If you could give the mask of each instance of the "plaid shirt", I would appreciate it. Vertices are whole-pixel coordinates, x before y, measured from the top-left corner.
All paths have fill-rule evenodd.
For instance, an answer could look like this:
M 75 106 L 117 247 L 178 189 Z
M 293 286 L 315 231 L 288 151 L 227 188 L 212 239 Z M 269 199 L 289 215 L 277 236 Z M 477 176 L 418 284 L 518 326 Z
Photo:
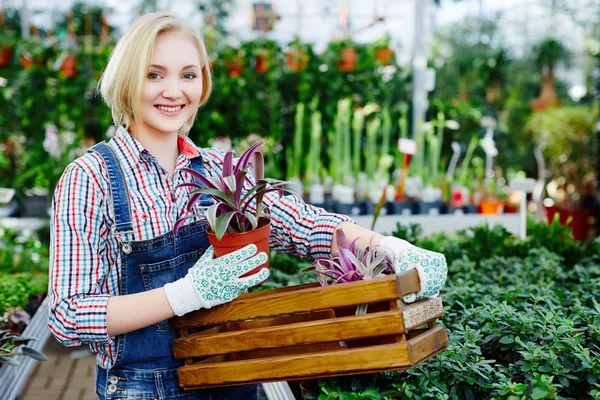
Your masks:
M 111 207 L 108 175 L 103 159 L 97 153 L 87 153 L 68 165 L 56 187 L 52 205 L 49 298 L 49 327 L 56 338 L 65 346 L 76 346 L 87 342 L 97 355 L 97 363 L 107 369 L 113 365 L 116 354 L 115 342 L 107 333 L 106 309 L 109 296 L 118 295 L 119 266 L 121 261 L 118 243 L 110 228 L 114 222 L 114 215 Z M 156 160 L 141 144 L 121 127 L 115 137 L 109 142 L 123 168 L 129 192 L 134 230 L 129 240 L 147 240 L 171 231 L 177 220 L 191 213 L 202 214 L 202 209 L 186 210 L 185 206 L 190 188 L 174 189 L 179 184 L 192 181 L 192 176 L 181 171 L 183 167 L 190 167 L 190 159 L 200 155 L 208 173 L 221 170 L 224 153 L 216 149 L 198 149 L 189 138 L 180 136 L 178 140 L 179 152 L 173 177 Z M 264 200 L 270 209 L 272 229 L 270 240 L 270 249 L 296 255 L 302 258 L 329 256 L 334 229 L 349 217 L 329 213 L 305 203 L 293 196 L 279 197 L 272 192 Z M 253 185 L 252 178 L 247 177 L 245 186 Z

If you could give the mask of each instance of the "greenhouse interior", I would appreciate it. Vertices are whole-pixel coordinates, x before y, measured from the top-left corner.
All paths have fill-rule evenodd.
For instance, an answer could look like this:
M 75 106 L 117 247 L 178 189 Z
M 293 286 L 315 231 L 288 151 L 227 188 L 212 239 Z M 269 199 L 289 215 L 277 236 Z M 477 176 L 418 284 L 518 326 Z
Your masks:
M 345 399 L 600 399 L 600 1 L 589 0 L 1 0 L 0 9 L 0 400 L 176 399 L 230 399 L 234 400 Z

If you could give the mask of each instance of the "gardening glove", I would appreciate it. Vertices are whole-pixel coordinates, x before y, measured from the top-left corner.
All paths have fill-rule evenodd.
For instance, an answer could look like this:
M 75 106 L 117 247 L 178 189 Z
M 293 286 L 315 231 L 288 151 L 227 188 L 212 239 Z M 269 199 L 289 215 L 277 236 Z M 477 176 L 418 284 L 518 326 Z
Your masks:
M 253 274 L 246 277 L 240 277 L 251 271 L 267 261 L 267 255 L 263 252 L 256 254 L 257 250 L 256 245 L 252 244 L 241 249 L 218 258 L 213 258 L 213 249 L 211 245 L 193 267 L 188 270 L 188 274 L 183 278 L 165 285 L 165 293 L 171 307 L 176 315 L 180 316 L 202 308 L 206 309 L 229 302 L 243 293 L 248 289 L 266 280 L 269 275 L 269 271 L 266 267 Z
M 443 254 L 423 249 L 415 246 L 404 240 L 391 236 L 386 236 L 378 245 L 391 251 L 394 256 L 394 269 L 397 274 L 414 268 L 417 269 L 420 283 L 420 292 L 404 296 L 404 301 L 409 303 L 417 299 L 433 298 L 438 296 L 445 283 L 447 275 L 447 265 L 445 257 Z

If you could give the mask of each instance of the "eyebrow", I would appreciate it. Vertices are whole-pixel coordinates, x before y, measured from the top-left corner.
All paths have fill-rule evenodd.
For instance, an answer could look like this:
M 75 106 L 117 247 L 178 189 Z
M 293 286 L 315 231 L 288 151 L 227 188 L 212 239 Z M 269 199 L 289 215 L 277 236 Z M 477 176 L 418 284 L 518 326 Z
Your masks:
M 167 68 L 161 65 L 153 64 L 149 66 L 152 68 L 157 69 L 164 71 L 168 69 Z M 199 69 L 199 67 L 197 65 L 193 64 L 183 67 L 182 69 L 188 69 L 195 68 Z

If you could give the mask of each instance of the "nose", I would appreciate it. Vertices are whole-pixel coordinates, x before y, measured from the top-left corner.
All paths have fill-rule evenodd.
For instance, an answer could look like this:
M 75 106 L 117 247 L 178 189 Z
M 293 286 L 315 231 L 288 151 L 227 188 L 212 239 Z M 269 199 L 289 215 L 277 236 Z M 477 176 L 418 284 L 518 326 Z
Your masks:
M 179 79 L 173 78 L 171 79 L 165 79 L 165 86 L 162 95 L 165 98 L 172 99 L 176 99 L 182 96 L 182 91 L 180 85 Z

